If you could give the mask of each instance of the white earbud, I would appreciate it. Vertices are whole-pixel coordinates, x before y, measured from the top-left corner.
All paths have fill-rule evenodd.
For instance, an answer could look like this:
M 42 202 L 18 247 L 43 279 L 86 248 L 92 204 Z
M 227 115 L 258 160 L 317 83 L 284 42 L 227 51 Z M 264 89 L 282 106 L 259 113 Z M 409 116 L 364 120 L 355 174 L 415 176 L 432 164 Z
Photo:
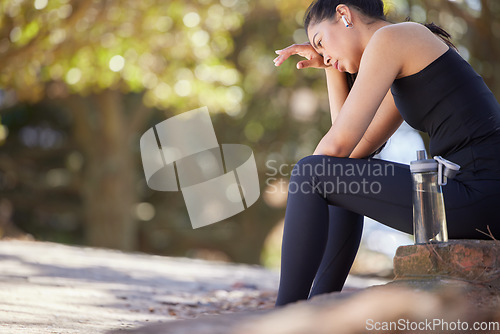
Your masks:
M 341 17 L 346 27 L 349 27 L 347 28 L 351 27 L 351 24 L 350 24 L 345 16 L 346 15 L 342 15 L 342 17 Z

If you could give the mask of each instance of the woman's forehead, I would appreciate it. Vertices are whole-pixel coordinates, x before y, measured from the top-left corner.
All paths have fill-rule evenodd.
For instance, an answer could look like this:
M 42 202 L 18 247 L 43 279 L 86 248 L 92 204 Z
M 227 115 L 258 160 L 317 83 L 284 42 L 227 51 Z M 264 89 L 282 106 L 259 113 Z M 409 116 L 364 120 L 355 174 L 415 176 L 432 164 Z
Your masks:
M 314 35 L 320 32 L 323 32 L 329 29 L 331 29 L 331 24 L 332 24 L 331 20 L 324 20 L 320 22 L 311 22 L 311 23 L 308 27 L 307 33 L 308 37 L 312 39 Z

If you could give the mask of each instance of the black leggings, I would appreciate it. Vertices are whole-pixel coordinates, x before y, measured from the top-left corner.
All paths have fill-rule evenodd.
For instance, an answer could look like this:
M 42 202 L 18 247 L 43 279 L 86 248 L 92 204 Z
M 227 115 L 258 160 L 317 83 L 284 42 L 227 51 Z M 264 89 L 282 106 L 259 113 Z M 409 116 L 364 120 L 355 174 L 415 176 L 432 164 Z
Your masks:
M 294 167 L 290 179 L 283 237 L 280 284 L 276 305 L 278 306 L 324 293 L 341 291 L 357 252 L 363 230 L 363 216 L 367 216 L 388 226 L 409 234 L 413 234 L 412 184 L 409 166 L 377 159 L 351 159 L 326 156 L 310 156 L 300 160 Z M 500 236 L 500 180 L 480 180 L 464 182 L 449 180 L 447 185 L 443 187 L 449 239 L 486 239 L 490 238 L 476 230 L 487 232 L 489 227 L 495 237 Z

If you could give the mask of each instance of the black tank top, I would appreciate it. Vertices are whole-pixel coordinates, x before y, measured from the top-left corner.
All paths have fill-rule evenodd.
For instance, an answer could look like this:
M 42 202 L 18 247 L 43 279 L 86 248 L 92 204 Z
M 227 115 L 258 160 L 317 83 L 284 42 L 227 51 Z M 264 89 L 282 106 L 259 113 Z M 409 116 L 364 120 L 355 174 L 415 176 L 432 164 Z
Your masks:
M 430 137 L 430 152 L 432 156 L 439 155 L 460 165 L 462 169 L 456 179 L 468 180 L 473 179 L 500 179 L 500 106 L 492 93 L 478 74 L 472 68 L 457 52 L 450 49 L 421 71 L 415 74 L 395 80 L 391 88 L 396 105 L 405 121 L 414 128 L 428 133 Z

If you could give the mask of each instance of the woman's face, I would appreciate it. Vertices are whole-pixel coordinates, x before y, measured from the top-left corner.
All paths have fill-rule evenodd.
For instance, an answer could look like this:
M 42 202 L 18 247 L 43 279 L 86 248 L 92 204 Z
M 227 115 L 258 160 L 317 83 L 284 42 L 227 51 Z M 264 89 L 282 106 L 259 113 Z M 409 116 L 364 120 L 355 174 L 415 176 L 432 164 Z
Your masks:
M 326 65 L 330 65 L 334 68 L 342 72 L 357 73 L 361 57 L 361 53 L 355 46 L 356 34 L 353 34 L 352 28 L 347 28 L 343 23 L 341 19 L 335 19 L 333 20 L 327 20 L 317 23 L 312 23 L 308 28 L 308 37 L 311 44 L 319 54 L 323 56 Z

